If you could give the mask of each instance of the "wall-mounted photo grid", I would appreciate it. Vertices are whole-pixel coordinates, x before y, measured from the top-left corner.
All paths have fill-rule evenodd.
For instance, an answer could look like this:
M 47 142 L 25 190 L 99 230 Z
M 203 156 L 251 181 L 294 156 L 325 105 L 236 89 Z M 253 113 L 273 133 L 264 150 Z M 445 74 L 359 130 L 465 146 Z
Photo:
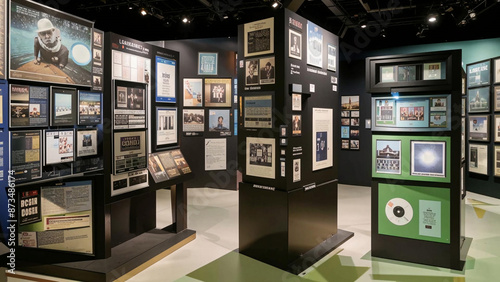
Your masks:
M 360 109 L 359 96 L 341 96 L 341 149 L 348 150 L 360 150 L 360 143 L 359 139 L 360 131 Z

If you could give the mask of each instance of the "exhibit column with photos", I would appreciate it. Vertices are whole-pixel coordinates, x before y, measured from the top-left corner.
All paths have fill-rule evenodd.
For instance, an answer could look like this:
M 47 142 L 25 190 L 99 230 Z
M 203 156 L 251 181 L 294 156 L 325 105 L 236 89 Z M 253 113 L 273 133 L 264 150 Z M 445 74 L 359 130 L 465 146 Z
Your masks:
M 372 94 L 372 228 L 372 256 L 424 264 L 460 270 L 464 267 L 466 255 L 472 239 L 465 237 L 464 230 L 463 202 L 465 197 L 463 152 L 461 107 L 462 103 L 462 83 L 461 50 L 377 57 L 366 58 L 366 91 Z
M 338 37 L 319 26 L 288 10 L 277 11 L 275 16 L 239 26 L 238 60 L 237 64 L 238 72 L 239 111 L 238 122 L 239 164 L 242 171 L 242 181 L 239 186 L 239 252 L 292 273 L 299 273 L 351 237 L 353 233 L 338 229 L 337 216 L 338 153 L 340 146 L 335 137 L 339 135 L 340 128 L 334 120 L 334 113 L 339 109 L 337 88 L 338 68 Z

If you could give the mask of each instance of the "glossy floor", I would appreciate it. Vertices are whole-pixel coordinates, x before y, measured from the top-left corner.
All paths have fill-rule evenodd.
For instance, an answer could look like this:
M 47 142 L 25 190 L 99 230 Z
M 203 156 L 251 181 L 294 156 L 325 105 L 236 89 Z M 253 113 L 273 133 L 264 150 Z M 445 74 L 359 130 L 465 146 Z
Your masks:
M 370 187 L 339 185 L 339 228 L 356 233 L 353 238 L 298 276 L 283 271 L 234 252 L 238 247 L 238 192 L 212 189 L 188 189 L 188 228 L 197 231 L 197 239 L 133 277 L 130 281 L 178 281 L 182 282 L 203 281 L 225 282 L 252 281 L 320 281 L 454 281 L 497 281 L 500 276 L 500 200 L 468 192 L 466 200 L 466 214 L 465 236 L 473 238 L 464 271 L 458 271 L 428 266 L 382 259 L 371 257 L 370 248 Z M 158 227 L 170 225 L 170 195 L 168 190 L 159 190 L 158 195 Z

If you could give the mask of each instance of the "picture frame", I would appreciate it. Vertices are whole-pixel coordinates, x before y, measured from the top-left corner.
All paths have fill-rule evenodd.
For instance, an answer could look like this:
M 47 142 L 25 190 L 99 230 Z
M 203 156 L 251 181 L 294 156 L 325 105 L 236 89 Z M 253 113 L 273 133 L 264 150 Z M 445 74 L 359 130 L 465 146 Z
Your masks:
M 276 159 L 275 153 L 277 152 L 276 147 L 275 138 L 268 138 L 246 137 L 246 171 L 247 175 L 262 178 L 275 179 L 275 175 Z
M 86 91 L 82 90 L 78 90 L 78 125 L 96 125 L 102 123 L 102 92 Z
M 360 140 L 356 140 L 352 139 L 350 141 L 350 150 L 360 150 Z
M 92 82 L 91 70 L 92 66 L 92 34 L 93 22 L 65 13 L 31 1 L 17 0 L 11 0 L 9 8 L 9 59 L 9 79 L 38 81 L 57 84 L 76 85 L 90 87 Z M 33 38 L 38 36 L 37 30 L 38 22 L 43 26 L 54 26 L 54 31 L 50 33 L 52 42 L 55 46 L 56 38 L 61 38 L 59 50 L 63 50 L 68 52 L 37 52 L 33 60 L 19 60 L 18 58 L 28 56 L 33 57 L 33 49 L 40 50 L 41 46 L 37 39 L 34 44 Z M 53 56 L 59 58 L 55 64 L 52 60 Z M 27 34 L 31 35 L 27 40 Z
M 183 109 L 183 132 L 202 132 L 204 131 L 205 119 L 205 113 L 204 109 Z
M 231 136 L 231 126 L 230 109 L 208 109 L 208 131 L 215 133 L 219 136 Z
M 490 120 L 489 115 L 468 115 L 468 131 L 469 141 L 484 141 L 488 142 L 490 139 L 490 129 L 489 131 L 490 124 Z
M 198 52 L 198 75 L 217 75 L 218 73 L 218 53 L 216 52 Z
M 155 56 L 156 76 L 155 101 L 158 102 L 172 103 L 176 103 L 177 76 L 177 61 L 172 59 L 165 58 L 160 56 Z M 149 78 L 144 82 L 149 83 Z M 146 73 L 145 75 L 150 75 Z
M 496 83 L 500 83 L 500 58 L 496 58 L 495 60 L 494 58 L 494 77 L 493 81 L 496 85 Z
M 348 138 L 347 140 L 342 139 L 344 140 L 341 140 L 341 149 L 346 150 L 350 149 L 349 148 L 349 144 L 350 145 Z
M 495 122 L 494 123 L 494 128 L 493 132 L 494 138 L 493 137 L 494 142 L 500 142 L 500 115 L 494 115 Z
M 494 101 L 494 111 L 496 112 L 500 111 L 500 85 L 496 85 L 498 86 L 494 86 L 494 95 L 493 93 Z
M 50 88 L 51 100 L 50 98 L 51 108 L 51 126 L 74 126 L 77 122 L 77 93 L 75 88 L 71 88 L 51 86 Z
M 294 58 L 300 60 L 302 59 L 302 34 L 295 31 L 291 29 L 289 29 L 289 50 L 288 48 L 290 58 Z
M 11 84 L 9 90 L 9 107 L 10 111 L 9 126 L 11 128 L 26 127 L 47 127 L 49 124 L 49 115 L 50 111 L 49 106 L 49 88 L 47 87 L 34 86 L 15 84 Z
M 274 53 L 274 17 L 264 19 L 244 24 L 243 30 L 244 32 L 244 57 L 256 56 Z
M 401 148 L 401 140 L 393 140 L 379 139 L 375 139 L 376 149 L 375 172 L 385 174 L 394 174 L 401 175 Z
M 350 124 L 351 128 L 352 126 L 357 127 L 360 125 L 360 119 L 358 118 L 351 118 L 350 120 Z
M 485 175 L 488 175 L 488 145 L 481 144 L 477 144 L 469 143 L 469 157 L 468 162 L 469 162 L 468 166 L 469 172 Z
M 403 82 L 416 81 L 417 79 L 417 66 L 415 65 L 400 65 L 398 66 L 397 67 L 397 71 L 398 75 L 397 80 L 399 82 Z
M 500 177 L 500 146 L 495 146 L 494 149 L 494 176 L 499 177 Z
M 310 21 L 307 21 L 307 46 L 306 50 L 307 54 L 307 64 L 313 66 L 320 68 L 323 68 L 323 57 L 324 47 L 323 42 L 324 38 L 323 34 L 323 30 L 321 27 Z
M 461 101 L 462 101 L 461 106 L 461 116 L 463 116 L 463 118 L 466 114 L 467 102 L 466 98 L 462 98 Z
M 156 106 L 156 125 L 155 144 L 157 148 L 167 146 L 165 145 L 178 144 L 177 127 L 178 123 L 177 118 L 177 107 L 168 107 Z
M 260 60 L 256 59 L 245 60 L 245 68 L 246 72 L 245 83 L 246 86 L 257 85 L 259 84 L 259 61 Z
M 491 83 L 490 76 L 490 66 L 491 60 L 483 61 L 471 64 L 468 64 L 466 68 L 467 72 L 467 87 L 469 88 L 488 85 Z
M 203 79 L 199 78 L 183 78 L 183 107 L 203 107 Z
M 350 126 L 341 126 L 341 138 L 344 139 L 349 139 L 350 135 Z
M 397 67 L 395 66 L 380 66 L 380 77 L 379 81 L 383 83 L 390 82 L 396 82 L 396 71 Z
M 118 80 L 131 82 L 136 83 L 142 83 L 150 85 L 151 67 L 152 66 L 150 58 L 137 55 L 116 50 L 112 50 L 112 56 L 111 54 L 112 64 L 112 80 Z M 138 41 L 133 42 L 139 44 L 146 44 Z M 166 93 L 173 93 L 167 90 Z M 171 97 L 171 94 L 165 97 Z
M 445 79 L 442 77 L 443 67 L 441 62 L 440 62 L 434 62 L 430 63 L 424 63 L 423 66 L 423 80 L 436 80 Z
M 359 110 L 359 96 L 341 96 L 341 109 L 344 110 Z
M 147 120 L 146 111 L 148 103 L 147 84 L 143 83 L 118 80 L 113 80 L 114 87 L 113 88 L 114 91 L 112 96 L 113 110 L 113 129 L 133 129 L 146 128 Z
M 63 163 L 73 162 L 75 157 L 75 133 L 74 129 L 61 129 L 59 130 L 44 130 L 44 165 L 51 165 Z
M 14 171 L 14 175 L 16 176 L 16 182 L 24 182 L 36 179 L 42 178 L 42 130 L 17 130 L 15 131 L 10 131 L 10 142 L 11 146 L 10 163 L 10 170 Z M 12 158 L 13 155 L 21 157 Z
M 300 115 L 292 115 L 292 136 L 301 136 L 302 124 L 302 116 Z
M 312 170 L 315 171 L 322 169 L 328 168 L 333 166 L 333 109 L 329 108 L 312 108 L 312 145 Z
M 262 85 L 271 84 L 275 84 L 275 77 L 276 73 L 275 66 L 275 58 L 273 55 L 272 57 L 260 58 L 259 61 L 259 84 Z
M 204 78 L 204 86 L 205 90 L 204 93 L 205 103 L 205 107 L 231 107 L 232 95 L 232 78 Z
M 247 96 L 243 97 L 243 101 L 244 109 L 240 111 L 240 116 L 243 112 L 244 128 L 272 128 L 273 116 L 273 95 L 260 95 L 258 96 Z
M 341 117 L 344 118 L 349 118 L 351 115 L 351 111 L 345 110 L 343 111 L 341 111 Z
M 331 44 L 327 44 L 327 70 L 329 70 L 335 72 L 336 72 L 337 66 L 337 48 L 335 45 Z
M 446 142 L 442 141 L 423 141 L 411 140 L 411 161 L 410 159 L 411 167 L 410 175 L 415 176 L 438 177 L 443 179 L 446 175 Z
M 360 130 L 358 129 L 352 129 L 351 127 L 350 132 L 350 138 L 355 138 L 355 139 L 359 138 L 360 132 Z
M 76 129 L 76 157 L 82 157 L 93 156 L 98 154 L 98 128 L 89 128 L 87 129 Z
M 123 131 L 113 132 L 113 174 L 116 175 L 147 168 L 147 139 L 145 130 L 136 130 L 132 131 Z
M 302 96 L 301 94 L 293 93 L 292 94 L 292 111 L 302 111 Z
M 488 86 L 486 87 L 482 87 L 470 89 L 468 89 L 468 112 L 471 113 L 478 113 L 489 112 L 490 110 L 490 87 Z
M 360 111 L 358 110 L 353 110 L 351 111 L 350 112 L 350 116 L 353 117 L 360 117 Z

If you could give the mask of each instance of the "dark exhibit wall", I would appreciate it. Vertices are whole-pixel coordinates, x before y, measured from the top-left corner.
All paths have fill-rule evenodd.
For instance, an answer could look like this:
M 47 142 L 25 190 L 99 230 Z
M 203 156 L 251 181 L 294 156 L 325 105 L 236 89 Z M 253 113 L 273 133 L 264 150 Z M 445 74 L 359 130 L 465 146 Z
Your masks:
M 179 85 L 180 99 L 179 116 L 182 116 L 183 109 L 198 111 L 203 109 L 205 118 L 204 130 L 191 135 L 186 135 L 193 132 L 182 132 L 182 120 L 180 124 L 182 133 L 179 137 L 179 142 L 184 155 L 194 174 L 193 178 L 184 184 L 189 188 L 207 187 L 233 190 L 237 190 L 237 132 L 234 126 L 234 112 L 235 108 L 234 97 L 235 93 L 234 82 L 236 75 L 236 60 L 237 38 L 217 38 L 213 39 L 203 39 L 149 42 L 152 44 L 180 52 L 180 65 Z M 223 107 L 213 107 L 207 105 L 206 100 L 201 102 L 201 106 L 198 107 L 184 104 L 183 95 L 183 82 L 184 78 L 204 80 L 205 87 L 210 79 L 231 79 L 231 96 L 226 98 L 230 102 Z M 226 169 L 206 170 L 205 153 L 207 139 L 226 139 Z M 229 111 L 229 128 L 230 136 L 218 136 L 208 128 L 210 111 L 217 112 L 216 110 Z M 217 53 L 217 68 L 216 75 L 199 74 L 198 66 L 199 52 L 206 53 Z M 202 88 L 202 97 L 206 97 L 206 90 Z

